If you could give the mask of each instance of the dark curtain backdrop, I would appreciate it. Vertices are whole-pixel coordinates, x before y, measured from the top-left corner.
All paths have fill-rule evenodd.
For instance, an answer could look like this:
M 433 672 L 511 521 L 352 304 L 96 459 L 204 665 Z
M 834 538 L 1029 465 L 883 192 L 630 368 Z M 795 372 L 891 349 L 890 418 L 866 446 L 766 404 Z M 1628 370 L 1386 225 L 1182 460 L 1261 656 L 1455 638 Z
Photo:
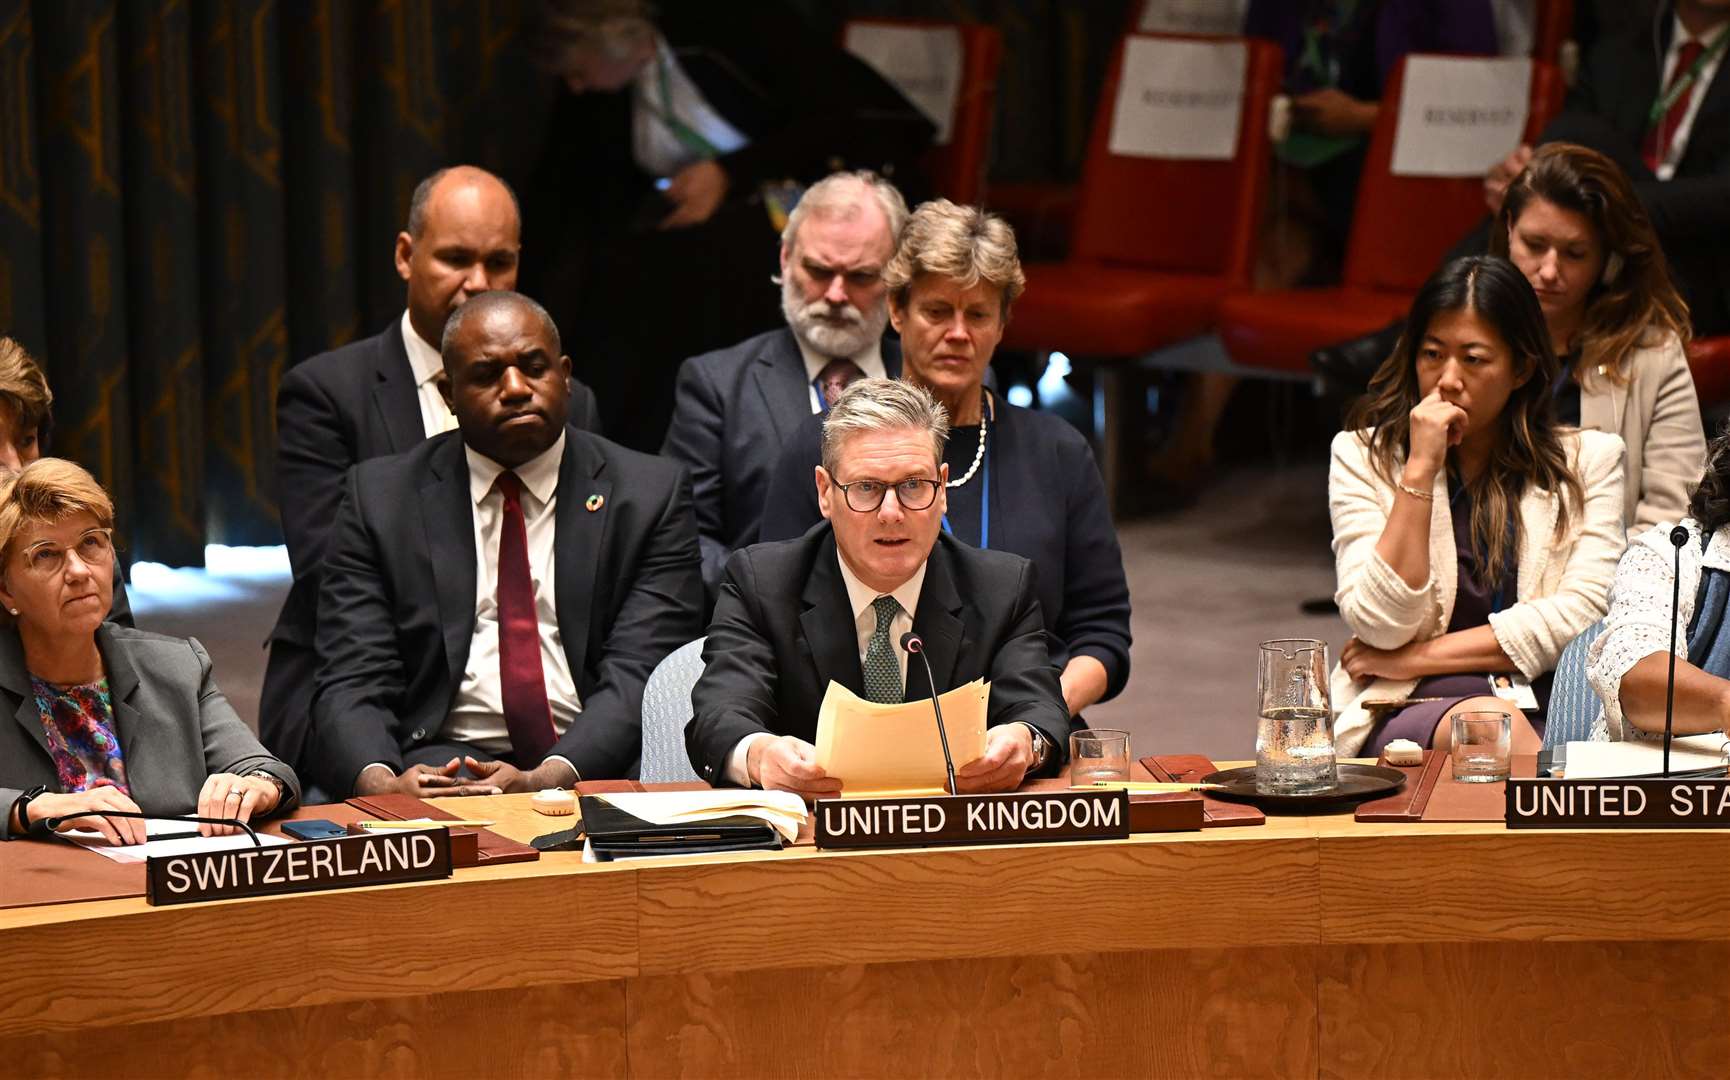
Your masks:
M 275 386 L 288 364 L 377 329 L 402 309 L 402 289 L 389 255 L 415 181 L 441 164 L 467 160 L 516 176 L 537 151 L 541 91 L 519 50 L 520 5 L 512 0 L 222 0 L 0 0 L 0 332 L 14 334 L 44 363 L 56 395 L 53 451 L 89 466 L 116 496 L 128 557 L 196 566 L 206 543 L 280 544 L 273 472 Z

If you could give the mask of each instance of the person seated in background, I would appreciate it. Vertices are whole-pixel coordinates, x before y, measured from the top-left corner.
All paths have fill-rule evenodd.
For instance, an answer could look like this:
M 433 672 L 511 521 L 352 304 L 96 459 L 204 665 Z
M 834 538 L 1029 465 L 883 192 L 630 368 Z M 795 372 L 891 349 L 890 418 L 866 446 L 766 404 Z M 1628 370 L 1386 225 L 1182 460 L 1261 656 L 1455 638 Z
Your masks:
M 1119 544 L 1099 472 L 1086 439 L 1058 416 L 1015 407 L 984 388 L 986 372 L 1025 280 L 1011 227 L 994 215 L 939 199 L 922 205 L 912 214 L 886 270 L 890 317 L 902 339 L 903 379 L 930 392 L 945 407 L 952 428 L 942 455 L 949 472 L 941 528 L 966 544 L 1023 555 L 1037 565 L 1040 605 L 1070 716 L 1119 693 L 1128 679 L 1130 663 L 1130 600 Z M 810 477 L 822 454 L 822 421 L 812 417 L 785 449 L 764 503 L 762 540 L 788 539 L 805 533 L 824 517 Z
M 448 316 L 471 297 L 492 289 L 515 289 L 520 248 L 520 219 L 515 194 L 503 180 L 474 166 L 455 166 L 434 171 L 414 189 L 404 230 L 395 236 L 394 267 L 406 285 L 406 310 L 379 333 L 307 359 L 284 374 L 276 397 L 278 502 L 294 580 L 271 635 L 260 704 L 261 741 L 286 760 L 302 766 L 316 666 L 316 608 L 330 531 L 340 505 L 346 472 L 360 461 L 409 450 L 455 425 L 438 385 L 445 371 L 438 350 Z M 572 385 L 570 413 L 573 425 L 593 431 L 597 422 L 592 392 L 580 384 Z
M 1681 521 L 1660 522 L 1633 539 L 1616 568 L 1609 611 L 1604 627 L 1588 651 L 1587 678 L 1605 708 L 1593 738 L 1635 741 L 1661 739 L 1665 726 L 1671 642 L 1676 641 L 1673 730 L 1678 736 L 1730 729 L 1730 563 L 1730 445 L 1730 427 L 1713 439 L 1704 472 Z M 1679 554 L 1670 534 L 1677 523 L 1688 533 Z M 1672 638 L 1672 603 L 1678 560 L 1681 570 Z
M 636 770 L 641 748 L 640 712 L 644 682 L 660 659 L 701 633 L 702 587 L 688 479 L 675 463 L 630 451 L 567 425 L 570 364 L 553 321 L 539 304 L 516 293 L 494 291 L 471 298 L 445 323 L 443 392 L 459 426 L 403 454 L 363 462 L 349 473 L 343 505 L 331 530 L 318 610 L 318 671 L 310 761 L 314 779 L 332 793 L 446 795 L 568 787 L 580 778 L 626 778 Z
M 1510 187 L 1491 239 L 1491 253 L 1509 259 L 1524 273 L 1538 297 L 1561 368 L 1555 389 L 1558 423 L 1617 433 L 1625 443 L 1624 519 L 1631 536 L 1660 521 L 1674 521 L 1686 511 L 1688 492 L 1705 462 L 1705 441 L 1698 402 L 1684 347 L 1691 333 L 1687 308 L 1672 283 L 1656 236 L 1626 177 L 1609 158 L 1585 147 L 1553 142 L 1542 147 Z
M 45 375 L 32 355 L 16 340 L 0 334 L 0 473 L 17 472 L 47 453 L 53 425 L 52 408 L 53 396 Z M 112 602 L 107 621 L 128 627 L 135 625 L 122 568 L 116 558 L 112 571 Z
M 1397 737 L 1445 750 L 1452 739 L 1446 718 L 1457 711 L 1503 711 L 1512 721 L 1514 752 L 1535 752 L 1541 738 L 1550 671 L 1568 641 L 1603 614 L 1614 565 L 1624 546 L 1622 444 L 1617 435 L 1564 428 L 1555 422 L 1553 386 L 1562 373 L 1537 297 L 1518 269 L 1502 259 L 1480 256 L 1452 261 L 1430 278 L 1415 299 L 1397 349 L 1375 376 L 1348 429 L 1333 438 L 1329 493 L 1340 613 L 1352 633 L 1333 675 L 1336 747 L 1343 756 L 1374 756 Z M 1489 693 L 1491 673 L 1516 673 L 1532 682 L 1539 709 L 1531 716 Z M 1374 715 L 1364 703 L 1409 700 L 1413 703 Z
M 921 387 L 888 380 L 862 380 L 843 392 L 822 423 L 821 464 L 814 467 L 814 486 L 825 523 L 797 539 L 748 547 L 729 559 L 704 648 L 705 668 L 692 693 L 694 714 L 686 729 L 687 751 L 698 774 L 710 783 L 796 791 L 808 799 L 837 793 L 841 784 L 816 765 L 814 745 L 819 706 L 831 681 L 871 701 L 895 703 L 934 696 L 922 665 L 911 665 L 899 642 L 910 629 L 921 636 L 941 693 L 981 677 L 991 682 L 985 755 L 956 765 L 960 792 L 1013 791 L 1028 775 L 1050 775 L 1065 763 L 1069 725 L 1055 671 L 1049 661 L 1031 562 L 1016 556 L 971 547 L 944 533 L 941 522 L 948 509 L 943 445 L 948 431 L 946 411 Z
M 290 809 L 300 797 L 295 772 L 260 746 L 213 681 L 210 659 L 198 641 L 147 633 L 104 621 L 111 602 L 114 507 L 90 473 L 68 461 L 45 457 L 0 477 L 0 599 L 7 616 L 0 628 L 0 706 L 18 722 L 0 725 L 0 840 L 46 831 L 48 819 L 96 811 L 255 820 Z M 97 829 L 110 844 L 141 843 L 147 834 L 144 820 L 98 816 L 65 821 L 60 829 Z M 233 826 L 201 824 L 202 835 L 224 835 L 237 831 Z
M 790 215 L 780 244 L 781 303 L 787 326 L 687 360 L 679 371 L 674 412 L 661 453 L 683 463 L 691 473 L 705 585 L 712 601 L 727 556 L 757 540 L 765 493 L 782 448 L 804 417 L 825 411 L 843 388 L 860 377 L 900 377 L 900 343 L 882 338 L 889 319 L 883 273 L 909 212 L 895 186 L 871 172 L 836 173 L 809 188 Z

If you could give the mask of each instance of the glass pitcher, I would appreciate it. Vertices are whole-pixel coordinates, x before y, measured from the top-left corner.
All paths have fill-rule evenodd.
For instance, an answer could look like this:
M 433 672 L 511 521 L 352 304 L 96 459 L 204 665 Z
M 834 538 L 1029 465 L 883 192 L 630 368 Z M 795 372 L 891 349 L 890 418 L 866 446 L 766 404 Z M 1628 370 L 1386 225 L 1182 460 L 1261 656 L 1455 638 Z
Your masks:
M 1312 639 L 1277 639 L 1261 643 L 1258 677 L 1259 706 L 1256 787 L 1259 794 L 1282 795 L 1320 794 L 1335 789 L 1337 782 L 1328 682 L 1329 670 L 1327 643 Z

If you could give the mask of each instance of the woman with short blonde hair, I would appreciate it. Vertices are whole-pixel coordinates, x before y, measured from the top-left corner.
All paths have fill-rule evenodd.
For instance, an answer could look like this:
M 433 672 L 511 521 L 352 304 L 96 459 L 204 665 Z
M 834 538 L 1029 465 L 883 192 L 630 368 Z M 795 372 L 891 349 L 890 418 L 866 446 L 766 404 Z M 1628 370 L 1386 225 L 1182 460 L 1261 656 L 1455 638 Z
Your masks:
M 152 634 L 106 622 L 114 577 L 113 501 L 92 476 L 73 462 L 44 457 L 15 473 L 0 475 L 0 601 L 8 617 L 0 629 L 0 710 L 26 722 L 0 725 L 0 840 L 56 829 L 96 829 L 111 843 L 140 843 L 146 835 L 144 822 L 125 815 L 196 816 L 247 821 L 287 810 L 300 796 L 294 772 L 261 747 L 212 680 L 210 659 L 197 641 Z M 230 825 L 200 824 L 200 833 L 217 836 L 237 831 Z

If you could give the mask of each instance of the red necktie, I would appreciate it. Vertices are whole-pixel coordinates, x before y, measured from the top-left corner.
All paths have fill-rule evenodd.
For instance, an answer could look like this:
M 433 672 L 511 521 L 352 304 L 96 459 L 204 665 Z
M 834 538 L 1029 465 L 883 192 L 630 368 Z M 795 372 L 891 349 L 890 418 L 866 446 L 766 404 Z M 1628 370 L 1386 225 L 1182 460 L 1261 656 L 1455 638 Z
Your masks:
M 527 770 L 539 764 L 555 741 L 541 658 L 539 628 L 529 562 L 525 520 L 521 504 L 521 480 L 513 471 L 501 472 L 495 484 L 503 497 L 503 513 L 497 557 L 497 603 L 502 707 L 508 733 L 519 765 Z
M 1673 136 L 1687 112 L 1698 83 L 1697 77 L 1676 99 L 1659 123 L 1648 128 L 1641 150 L 1644 163 L 1655 172 L 1666 156 Z M 1706 48 L 1701 42 L 1691 39 L 1682 44 L 1671 78 L 1665 88 L 1666 95 L 1697 61 Z

